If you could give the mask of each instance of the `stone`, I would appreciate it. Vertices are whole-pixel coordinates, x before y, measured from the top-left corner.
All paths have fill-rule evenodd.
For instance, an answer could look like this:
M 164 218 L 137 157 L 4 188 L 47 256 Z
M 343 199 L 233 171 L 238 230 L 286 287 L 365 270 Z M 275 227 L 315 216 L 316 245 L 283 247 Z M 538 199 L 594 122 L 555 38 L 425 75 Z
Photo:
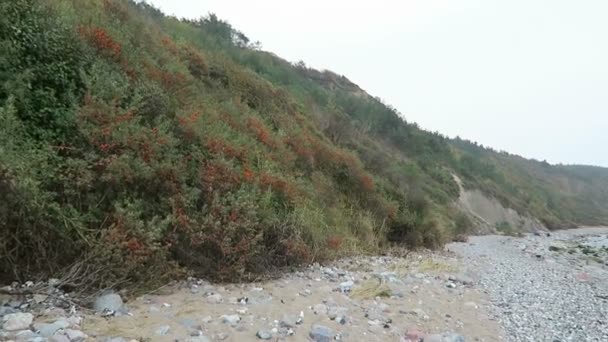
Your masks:
M 428 321 L 430 318 L 426 312 L 421 309 L 418 308 L 410 311 L 409 310 L 409 314 L 411 314 L 417 316 L 425 321 Z
M 285 314 L 279 322 L 279 326 L 282 327 L 287 328 L 291 328 L 295 327 L 296 323 L 297 323 L 298 317 L 294 315 Z
M 103 340 L 101 341 L 105 342 L 131 342 L 126 339 L 122 337 L 107 337 Z
M 288 336 L 292 336 L 296 333 L 295 332 L 292 328 L 283 328 L 287 330 L 281 334 Z
M 457 334 L 451 333 L 447 333 L 443 334 L 435 334 L 427 335 L 424 339 L 425 342 L 465 342 L 465 340 L 463 336 Z
M 252 290 L 253 293 L 248 297 L 248 303 L 253 305 L 266 304 L 271 302 L 273 298 L 272 297 L 272 296 L 263 291 L 254 291 Z
M 257 338 L 263 340 L 268 340 L 272 339 L 272 334 L 270 331 L 266 330 L 258 330 L 256 334 Z
M 23 330 L 16 333 L 15 336 L 17 339 L 18 340 L 27 340 L 38 337 L 43 337 L 33 331 L 29 330 Z
M 414 341 L 416 342 L 424 339 L 425 338 L 425 334 L 419 330 L 415 329 L 408 329 L 405 335 L 406 341 Z
M 87 337 L 88 336 L 81 331 L 72 329 L 66 329 L 65 331 L 65 335 L 69 338 L 70 342 L 81 342 L 86 340 Z
M 340 291 L 343 293 L 347 293 L 351 292 L 353 285 L 354 287 L 354 283 L 352 280 L 348 280 L 350 281 L 347 281 L 340 283 Z
M 330 307 L 327 312 L 329 319 L 333 320 L 337 318 L 339 316 L 343 316 L 348 312 L 348 308 L 342 307 Z
M 327 306 L 324 304 L 317 304 L 313 306 L 313 312 L 318 315 L 319 314 L 326 314 L 328 310 Z
M 34 323 L 33 328 L 34 326 L 34 330 L 38 332 L 41 336 L 45 337 L 49 337 L 55 334 L 58 330 L 63 329 L 68 327 L 63 324 L 59 324 L 56 322 L 54 323 Z
M 70 340 L 65 334 L 59 333 L 48 338 L 48 341 L 51 342 L 70 342 Z
M 222 302 L 223 300 L 221 295 L 219 294 L 212 294 L 206 297 L 206 301 L 210 304 L 218 304 Z
M 223 315 L 219 318 L 221 319 L 223 323 L 228 324 L 232 324 L 230 325 L 236 324 L 241 320 L 240 316 L 236 314 L 232 314 L 228 315 Z
M 32 299 L 38 304 L 39 304 L 45 301 L 48 297 L 47 295 L 38 294 L 34 294 Z
M 27 342 L 48 342 L 48 339 L 43 337 L 37 336 L 36 337 L 32 337 L 27 340 Z
M 327 327 L 322 325 L 314 324 L 311 329 L 311 330 L 309 334 L 310 338 L 315 342 L 330 342 L 334 339 L 334 334 L 333 330 Z
M 336 272 L 329 268 L 322 268 L 323 273 L 330 278 L 335 278 L 337 276 Z
M 456 288 L 456 284 L 452 282 L 448 282 L 446 285 L 446 287 L 454 289 L 452 288 Z
M 170 326 L 168 325 L 162 325 L 164 326 L 160 326 L 155 332 L 156 335 L 160 335 L 161 336 L 165 335 L 169 332 L 170 328 Z
M 34 316 L 30 313 L 14 313 L 3 316 L 4 325 L 3 323 L 3 329 L 9 331 L 14 331 L 28 329 L 33 320 Z
M 221 341 L 225 340 L 230 336 L 226 333 L 221 332 L 221 333 L 216 334 L 215 337 L 216 339 Z
M 336 322 L 342 325 L 346 324 L 347 322 L 347 320 L 346 316 L 337 316 L 335 319 Z
M 453 282 L 460 283 L 467 286 L 471 286 L 474 285 L 474 279 L 464 274 L 457 274 L 455 275 L 450 275 L 448 279 L 449 280 Z
M 474 302 L 466 302 L 465 301 L 464 306 L 469 308 L 478 309 L 478 305 Z
M 185 338 L 185 342 L 211 342 L 211 341 L 208 337 L 204 336 L 197 336 L 195 337 L 190 337 L 186 339 Z
M 84 319 L 80 316 L 70 316 L 65 323 L 67 323 L 69 327 L 70 326 L 79 326 L 82 324 L 83 320 Z
M 6 315 L 14 313 L 17 313 L 17 310 L 9 306 L 0 306 L 0 318 Z
M 197 328 L 198 324 L 197 320 L 196 320 L 192 318 L 181 318 L 180 320 L 179 318 L 179 323 L 183 326 L 187 328 Z
M 121 296 L 115 293 L 106 293 L 96 298 L 94 305 L 94 310 L 98 312 L 109 311 L 118 312 L 123 310 L 123 302 Z
M 59 279 L 55 278 L 50 278 L 48 281 L 48 285 L 52 287 L 56 287 L 60 285 L 61 283 L 61 281 Z

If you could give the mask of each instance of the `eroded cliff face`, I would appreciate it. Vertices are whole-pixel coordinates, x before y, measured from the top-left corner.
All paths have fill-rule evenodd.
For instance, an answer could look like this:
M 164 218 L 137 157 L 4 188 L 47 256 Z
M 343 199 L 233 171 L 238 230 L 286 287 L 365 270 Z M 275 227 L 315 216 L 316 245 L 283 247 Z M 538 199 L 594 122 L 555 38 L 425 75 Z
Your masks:
M 526 232 L 530 232 L 547 229 L 538 219 L 521 214 L 513 209 L 504 207 L 497 199 L 486 195 L 478 190 L 472 189 L 468 190 L 463 187 L 460 179 L 454 175 L 456 181 L 460 187 L 460 195 L 458 200 L 458 204 L 461 209 L 468 213 L 475 224 L 474 232 L 480 234 L 485 234 L 501 232 L 505 233 Z

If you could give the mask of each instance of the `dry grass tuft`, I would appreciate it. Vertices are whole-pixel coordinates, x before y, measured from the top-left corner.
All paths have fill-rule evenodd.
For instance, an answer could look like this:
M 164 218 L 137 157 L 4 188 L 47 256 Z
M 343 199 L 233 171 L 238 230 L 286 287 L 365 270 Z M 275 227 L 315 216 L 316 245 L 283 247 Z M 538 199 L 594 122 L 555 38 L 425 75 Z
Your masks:
M 374 278 L 366 281 L 357 286 L 352 290 L 351 297 L 357 299 L 372 299 L 378 297 L 391 297 L 392 292 L 388 285 L 382 282 L 379 278 Z

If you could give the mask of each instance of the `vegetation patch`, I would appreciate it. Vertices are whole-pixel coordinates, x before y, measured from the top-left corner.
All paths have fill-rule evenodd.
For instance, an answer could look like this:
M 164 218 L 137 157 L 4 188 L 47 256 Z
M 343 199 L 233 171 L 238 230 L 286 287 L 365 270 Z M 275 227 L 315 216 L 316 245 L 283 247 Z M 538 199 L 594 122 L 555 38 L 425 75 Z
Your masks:
M 461 191 L 452 174 L 462 179 L 464 187 L 478 189 L 500 200 L 505 206 L 541 220 L 549 226 L 607 223 L 608 171 L 599 168 L 552 166 L 493 151 L 460 139 L 452 140 L 406 121 L 396 109 L 367 94 L 343 76 L 311 69 L 303 63 L 292 64 L 264 51 L 241 32 L 212 14 L 193 21 L 169 17 L 144 1 L 16 0 L 0 2 L 0 281 L 27 280 L 63 274 L 74 284 L 87 284 L 90 289 L 160 283 L 188 273 L 221 281 L 256 279 L 262 272 L 351 254 L 383 251 L 392 245 L 433 248 L 469 232 L 472 224 L 454 205 Z M 571 183 L 575 193 L 561 193 L 562 182 Z
M 357 299 L 373 299 L 379 297 L 391 297 L 392 292 L 389 286 L 380 279 L 376 278 L 372 278 L 365 281 L 353 288 L 351 293 L 351 297 Z

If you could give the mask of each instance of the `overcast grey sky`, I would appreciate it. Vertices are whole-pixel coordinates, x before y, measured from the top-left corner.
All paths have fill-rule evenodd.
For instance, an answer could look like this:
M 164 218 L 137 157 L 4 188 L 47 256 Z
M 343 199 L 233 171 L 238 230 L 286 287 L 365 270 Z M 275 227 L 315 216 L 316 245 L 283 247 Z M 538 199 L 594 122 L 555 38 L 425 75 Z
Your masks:
M 263 48 L 291 61 L 303 60 L 307 65 L 320 69 L 328 69 L 344 75 L 373 95 L 381 98 L 401 111 L 407 120 L 416 122 L 424 128 L 453 137 L 457 135 L 497 149 L 555 163 L 579 163 L 608 166 L 608 16 L 608 1 L 604 0 L 378 0 L 370 1 L 320 0 L 294 1 L 277 0 L 259 1 L 213 0 L 148 0 L 168 14 L 192 18 L 211 12 L 226 20 L 253 40 L 260 40 Z

